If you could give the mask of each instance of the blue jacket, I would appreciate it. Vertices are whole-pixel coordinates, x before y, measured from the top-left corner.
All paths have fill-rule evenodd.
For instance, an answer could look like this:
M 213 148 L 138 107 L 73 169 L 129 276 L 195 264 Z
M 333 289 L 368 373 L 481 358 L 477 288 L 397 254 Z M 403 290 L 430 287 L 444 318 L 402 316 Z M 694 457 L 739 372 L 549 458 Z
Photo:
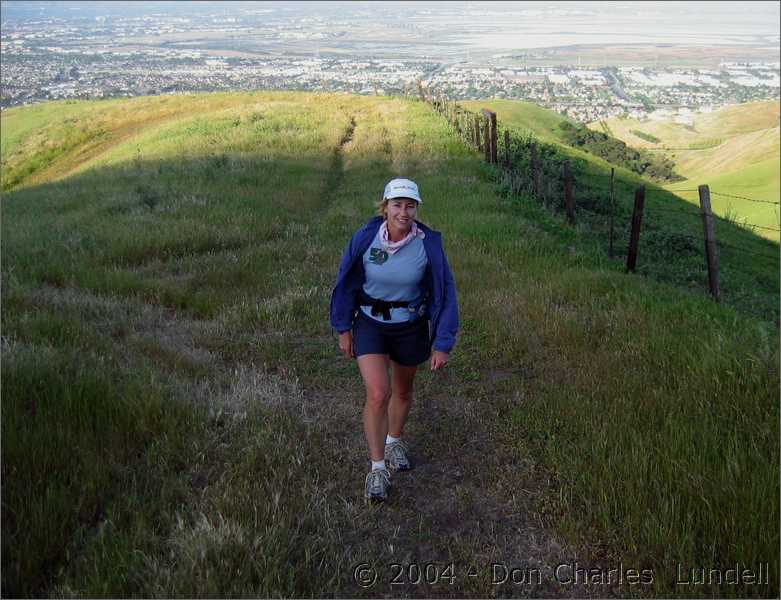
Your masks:
M 428 263 L 421 285 L 421 292 L 429 297 L 427 314 L 431 324 L 433 350 L 450 352 L 454 346 L 459 325 L 458 307 L 454 280 L 442 245 L 441 234 L 416 221 L 425 234 L 423 241 Z M 336 284 L 332 292 L 330 308 L 331 326 L 340 333 L 350 330 L 358 307 L 358 295 L 365 281 L 365 275 L 362 258 L 378 231 L 383 221 L 382 217 L 377 216 L 370 220 L 353 235 L 341 258 Z

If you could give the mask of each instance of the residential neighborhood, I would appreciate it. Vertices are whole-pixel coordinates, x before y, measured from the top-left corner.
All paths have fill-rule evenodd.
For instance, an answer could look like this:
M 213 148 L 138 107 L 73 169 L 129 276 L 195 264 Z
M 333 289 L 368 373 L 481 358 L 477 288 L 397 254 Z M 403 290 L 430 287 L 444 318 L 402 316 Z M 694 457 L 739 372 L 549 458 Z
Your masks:
M 54 15 L 3 20 L 0 41 L 2 64 L 0 109 L 40 101 L 75 98 L 97 98 L 229 90 L 305 90 L 387 95 L 416 95 L 419 83 L 430 92 L 456 99 L 505 98 L 532 101 L 583 123 L 616 116 L 640 117 L 661 109 L 683 114 L 746 101 L 779 97 L 779 61 L 724 61 L 715 69 L 625 66 L 551 65 L 529 64 L 524 57 L 514 61 L 498 55 L 464 56 L 443 50 L 433 54 L 426 42 L 426 31 L 414 31 L 401 51 L 389 52 L 391 41 L 382 38 L 384 23 L 368 25 L 366 37 L 377 38 L 373 52 L 365 52 L 354 41 L 346 41 L 348 23 L 327 15 L 304 16 L 276 13 L 271 9 L 247 9 L 239 18 L 228 14 L 135 16 L 96 16 L 92 18 Z M 367 18 L 359 10 L 354 18 Z

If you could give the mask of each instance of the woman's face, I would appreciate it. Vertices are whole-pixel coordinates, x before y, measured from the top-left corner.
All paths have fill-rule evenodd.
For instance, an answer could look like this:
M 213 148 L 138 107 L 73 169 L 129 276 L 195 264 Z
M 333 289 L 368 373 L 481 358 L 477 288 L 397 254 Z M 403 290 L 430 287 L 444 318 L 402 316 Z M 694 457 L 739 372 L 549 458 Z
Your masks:
M 416 216 L 417 212 L 417 201 L 405 198 L 396 198 L 387 201 L 387 220 L 389 225 L 401 230 L 406 230 L 410 228 L 412 223 Z

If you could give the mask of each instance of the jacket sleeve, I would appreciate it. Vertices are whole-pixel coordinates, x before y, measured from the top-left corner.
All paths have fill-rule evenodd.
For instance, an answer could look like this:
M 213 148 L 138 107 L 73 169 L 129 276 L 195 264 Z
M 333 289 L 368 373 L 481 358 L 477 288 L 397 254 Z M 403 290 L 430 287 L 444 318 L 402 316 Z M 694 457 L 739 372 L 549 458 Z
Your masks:
M 337 283 L 332 292 L 330 308 L 330 315 L 331 325 L 339 334 L 351 329 L 353 320 L 357 294 L 362 284 L 357 281 L 350 281 L 349 272 L 354 257 L 358 250 L 359 232 L 356 232 L 343 252 L 337 276 Z
M 443 352 L 449 353 L 455 345 L 456 337 L 459 327 L 459 312 L 454 279 L 446 256 L 443 249 L 442 253 L 444 276 L 443 299 L 442 310 L 438 320 L 436 331 L 434 333 L 433 349 Z

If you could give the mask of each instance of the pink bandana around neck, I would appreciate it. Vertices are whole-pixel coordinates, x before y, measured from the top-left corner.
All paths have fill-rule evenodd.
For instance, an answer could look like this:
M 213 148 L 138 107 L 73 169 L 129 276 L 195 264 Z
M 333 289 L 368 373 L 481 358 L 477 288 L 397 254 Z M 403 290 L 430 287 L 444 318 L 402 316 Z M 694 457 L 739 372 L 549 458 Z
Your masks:
M 393 254 L 405 246 L 416 238 L 424 239 L 425 237 L 423 230 L 418 228 L 416 222 L 413 221 L 409 232 L 406 237 L 399 241 L 394 242 L 390 241 L 388 232 L 387 221 L 384 221 L 381 226 L 379 232 L 381 245 L 388 254 Z

